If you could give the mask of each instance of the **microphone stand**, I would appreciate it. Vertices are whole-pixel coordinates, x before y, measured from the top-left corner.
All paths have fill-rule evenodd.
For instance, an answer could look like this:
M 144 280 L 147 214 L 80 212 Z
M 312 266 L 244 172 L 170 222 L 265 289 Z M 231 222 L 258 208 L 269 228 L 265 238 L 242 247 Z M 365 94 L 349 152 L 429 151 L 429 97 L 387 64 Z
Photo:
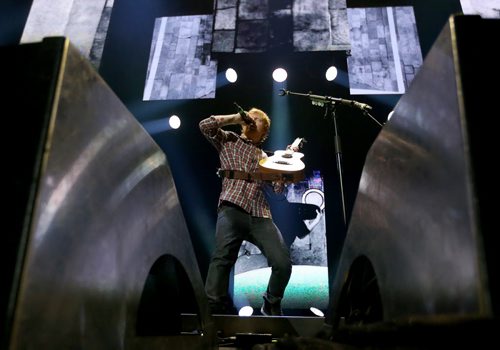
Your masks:
M 334 130 L 334 144 L 336 164 L 339 177 L 340 192 L 341 200 L 341 204 L 344 224 L 347 229 L 346 207 L 345 202 L 344 186 L 343 183 L 342 158 L 341 143 L 340 136 L 338 130 L 336 114 L 336 105 L 330 103 L 326 104 L 325 113 L 325 118 L 328 114 L 330 108 L 331 118 L 333 122 Z
M 369 114 L 368 110 L 371 110 L 372 106 L 355 101 L 326 96 L 322 96 L 309 94 L 297 93 L 282 89 L 281 89 L 279 94 L 280 96 L 289 95 L 294 95 L 308 97 L 311 101 L 313 105 L 322 106 L 320 107 L 326 106 L 324 118 L 330 113 L 333 122 L 334 134 L 334 143 L 336 163 L 339 178 L 341 202 L 344 225 L 347 227 L 347 223 L 345 199 L 344 187 L 343 180 L 342 159 L 341 143 L 336 115 L 336 108 L 338 104 L 341 104 L 359 108 L 360 109 L 380 126 L 383 126 L 374 117 Z

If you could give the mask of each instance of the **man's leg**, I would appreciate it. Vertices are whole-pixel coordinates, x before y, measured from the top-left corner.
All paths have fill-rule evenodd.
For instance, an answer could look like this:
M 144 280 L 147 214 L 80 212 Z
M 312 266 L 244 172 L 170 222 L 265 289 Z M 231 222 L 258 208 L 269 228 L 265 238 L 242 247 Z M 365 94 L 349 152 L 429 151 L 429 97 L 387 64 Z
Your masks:
M 240 210 L 233 207 L 224 206 L 219 210 L 216 229 L 216 247 L 209 266 L 207 277 L 205 285 L 205 289 L 209 304 L 212 313 L 229 313 L 231 314 L 236 312 L 228 293 L 230 272 L 237 259 L 239 249 L 243 240 L 242 235 L 248 223 L 248 215 Z
M 264 295 L 264 304 L 261 310 L 264 314 L 271 315 L 282 315 L 281 306 L 281 301 L 290 278 L 292 269 L 292 265 L 289 250 L 285 243 L 279 230 L 271 219 L 257 218 L 253 217 L 253 225 L 250 234 L 251 238 L 267 258 L 269 266 L 271 267 L 271 274 L 266 292 Z

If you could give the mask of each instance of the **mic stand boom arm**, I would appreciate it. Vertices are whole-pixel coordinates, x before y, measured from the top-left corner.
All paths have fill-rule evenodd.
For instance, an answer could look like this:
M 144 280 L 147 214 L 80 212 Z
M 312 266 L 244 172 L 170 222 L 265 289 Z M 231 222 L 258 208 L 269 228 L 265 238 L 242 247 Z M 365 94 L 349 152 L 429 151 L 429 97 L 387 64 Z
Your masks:
M 357 101 L 339 98 L 328 96 L 324 96 L 316 95 L 308 93 L 308 94 L 292 92 L 281 88 L 280 93 L 281 96 L 288 95 L 294 95 L 299 96 L 306 97 L 310 99 L 313 105 L 324 106 L 325 104 L 342 105 L 359 108 L 363 113 L 367 115 L 377 124 L 382 127 L 383 125 L 368 112 L 373 108 L 367 104 L 362 103 Z

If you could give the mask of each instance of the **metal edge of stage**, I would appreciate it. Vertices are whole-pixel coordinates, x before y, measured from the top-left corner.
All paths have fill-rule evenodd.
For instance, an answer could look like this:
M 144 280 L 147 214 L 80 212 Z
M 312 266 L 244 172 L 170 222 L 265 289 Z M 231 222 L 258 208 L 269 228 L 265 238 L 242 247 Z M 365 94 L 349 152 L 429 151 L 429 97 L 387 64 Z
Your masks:
M 285 316 L 247 316 L 225 315 L 212 315 L 215 328 L 218 332 L 220 337 L 228 337 L 243 333 L 246 334 L 268 334 L 275 338 L 279 338 L 287 336 L 313 337 L 320 332 L 324 325 L 324 317 Z M 196 327 L 196 315 L 192 314 L 182 314 L 183 328 L 187 334 Z

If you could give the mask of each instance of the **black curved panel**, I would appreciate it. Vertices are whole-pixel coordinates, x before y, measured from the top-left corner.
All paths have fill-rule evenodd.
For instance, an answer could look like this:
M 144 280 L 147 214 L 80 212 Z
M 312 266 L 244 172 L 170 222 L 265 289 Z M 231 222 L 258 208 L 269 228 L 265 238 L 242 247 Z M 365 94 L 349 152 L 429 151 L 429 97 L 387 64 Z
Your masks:
M 215 334 L 205 298 L 202 281 L 166 156 L 91 66 L 65 38 L 49 38 L 40 43 L 16 46 L 2 50 L 3 62 L 10 56 L 11 81 L 4 82 L 12 90 L 10 104 L 16 122 L 12 123 L 24 143 L 23 130 L 28 130 L 30 149 L 20 160 L 14 146 L 11 151 L 13 163 L 23 169 L 12 168 L 11 182 L 10 199 L 21 198 L 16 204 L 9 233 L 8 251 L 15 251 L 10 260 L 8 296 L 2 296 L 5 313 L 5 341 L 10 349 L 45 348 L 132 349 L 177 348 L 204 349 L 215 347 Z M 165 307 L 172 306 L 178 317 L 156 326 L 175 329 L 176 336 L 142 337 L 137 328 L 140 301 L 153 266 L 163 256 L 173 256 L 178 273 L 165 282 L 176 288 L 187 285 L 198 312 L 199 326 L 196 334 L 181 336 L 179 300 L 164 300 Z M 175 276 L 183 276 L 182 284 L 177 285 Z
M 336 279 L 333 286 L 334 294 L 331 305 L 335 319 L 344 302 L 340 295 L 353 261 L 360 256 L 366 256 L 374 267 L 382 301 L 384 320 L 409 319 L 417 316 L 430 317 L 439 315 L 490 318 L 498 314 L 498 263 L 494 249 L 493 207 L 496 196 L 491 194 L 496 182 L 490 168 L 497 157 L 495 140 L 499 131 L 493 127 L 492 119 L 498 116 L 495 93 L 486 84 L 486 80 L 499 81 L 499 73 L 495 63 L 500 61 L 500 57 L 489 41 L 500 34 L 500 21 L 482 19 L 477 16 L 457 16 L 451 17 L 430 51 L 409 90 L 396 105 L 393 116 L 382 129 L 367 155 Z

